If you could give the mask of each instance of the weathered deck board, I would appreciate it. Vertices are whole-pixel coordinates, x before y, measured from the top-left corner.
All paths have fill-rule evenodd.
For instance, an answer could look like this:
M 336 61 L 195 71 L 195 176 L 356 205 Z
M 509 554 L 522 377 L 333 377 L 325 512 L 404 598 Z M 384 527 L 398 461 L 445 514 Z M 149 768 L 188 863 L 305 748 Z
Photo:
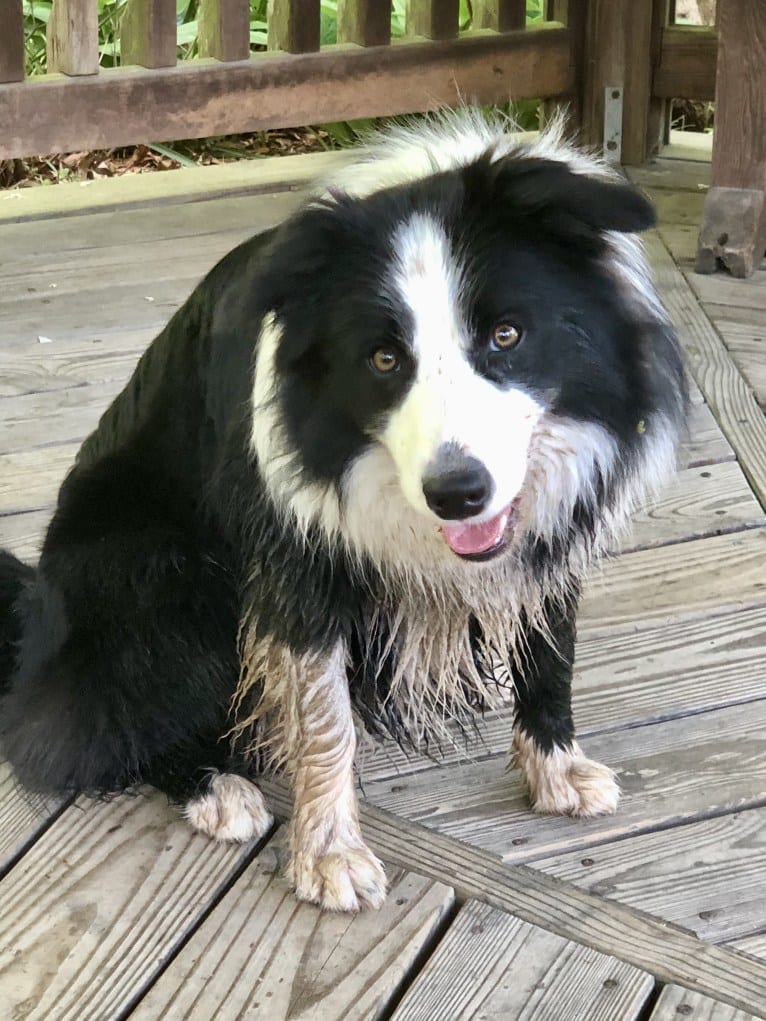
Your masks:
M 766 931 L 755 935 L 732 941 L 731 946 L 748 953 L 754 956 L 766 959 Z
M 526 862 L 639 834 L 766 803 L 766 701 L 760 701 L 623 731 L 591 735 L 584 744 L 587 755 L 614 768 L 623 792 L 617 815 L 584 820 L 533 815 L 518 771 L 506 772 L 504 755 L 478 763 L 452 765 L 399 779 L 365 783 L 364 794 L 371 803 L 451 837 L 502 856 L 507 862 Z
M 476 1021 L 530 1021 L 535 1017 L 547 1021 L 636 1021 L 653 987 L 653 979 L 644 972 L 478 902 L 472 900 L 463 907 L 452 926 L 393 1015 L 392 1021 Z
M 754 1021 L 754 1016 L 746 1011 L 742 1011 L 696 992 L 692 992 L 677 986 L 669 986 L 662 990 L 658 1001 L 648 1021 L 678 1021 L 682 1018 L 689 1018 L 693 1021 Z
M 589 849 L 586 855 L 578 851 L 535 861 L 535 867 L 589 891 L 637 908 L 682 926 L 704 939 L 727 942 L 750 933 L 762 924 L 766 916 L 766 807 L 698 822 Z
M 766 698 L 766 674 L 763 664 L 766 641 L 766 606 L 709 617 L 657 625 L 629 634 L 582 637 L 578 640 L 573 691 L 574 715 L 580 737 L 604 731 L 691 715 L 729 705 Z M 509 709 L 488 713 L 475 734 L 456 735 L 454 746 L 445 746 L 437 762 L 441 766 L 504 754 L 510 745 L 512 715 Z M 406 752 L 391 742 L 365 749 L 361 772 L 364 783 L 387 778 L 394 779 L 436 766 L 436 760 Z
M 150 797 L 124 798 L 106 804 L 81 802 L 67 809 L 4 879 L 0 891 L 0 1018 L 22 1017 L 35 1021 L 81 1021 L 85 1018 L 102 1019 L 117 1017 L 146 987 L 253 851 L 250 846 L 219 845 L 194 833 L 160 794 Z
M 17 556 L 23 560 L 30 562 L 36 562 L 39 555 L 45 531 L 50 520 L 52 510 L 48 509 L 0 517 L 0 543 L 4 548 L 8 548 Z
M 56 816 L 62 807 L 60 803 L 42 801 L 21 793 L 14 781 L 11 770 L 7 763 L 0 761 L 0 877 L 12 861 L 18 856 L 31 844 Z M 3 901 L 3 895 L 0 891 L 0 905 Z
M 39 510 L 52 506 L 63 478 L 73 463 L 80 444 L 64 443 L 59 445 L 4 454 L 0 454 L 0 515 L 6 515 L 35 510 Z M 3 518 L 0 516 L 0 537 L 3 529 Z
M 723 946 L 701 942 L 691 934 L 622 905 L 594 896 L 527 866 L 505 864 L 493 855 L 364 803 L 360 807 L 361 826 L 372 848 L 384 859 L 403 868 L 412 868 L 454 886 L 457 896 L 476 899 L 553 932 L 649 972 L 665 982 L 674 982 L 710 995 L 762 1018 L 766 1017 L 766 963 Z M 283 783 L 265 780 L 262 785 L 278 815 L 285 819 L 292 805 Z
M 277 874 L 279 858 L 269 847 L 241 876 L 131 1015 L 131 1021 L 209 1021 L 213 1018 L 262 1017 L 274 1021 L 291 1018 L 307 1021 L 350 1021 L 376 1017 L 384 1011 L 417 958 L 437 936 L 453 903 L 453 893 L 448 887 L 396 869 L 388 869 L 391 888 L 386 903 L 379 912 L 364 912 L 356 916 L 324 914 L 313 906 L 297 903 L 285 880 Z

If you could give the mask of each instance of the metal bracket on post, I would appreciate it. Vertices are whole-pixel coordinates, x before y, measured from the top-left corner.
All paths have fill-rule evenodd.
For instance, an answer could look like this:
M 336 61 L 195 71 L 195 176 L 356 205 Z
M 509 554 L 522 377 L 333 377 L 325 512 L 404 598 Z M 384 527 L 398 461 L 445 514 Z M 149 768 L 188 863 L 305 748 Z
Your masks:
M 603 151 L 604 159 L 610 163 L 621 164 L 623 109 L 623 87 L 609 86 L 605 89 L 604 124 L 604 144 Z

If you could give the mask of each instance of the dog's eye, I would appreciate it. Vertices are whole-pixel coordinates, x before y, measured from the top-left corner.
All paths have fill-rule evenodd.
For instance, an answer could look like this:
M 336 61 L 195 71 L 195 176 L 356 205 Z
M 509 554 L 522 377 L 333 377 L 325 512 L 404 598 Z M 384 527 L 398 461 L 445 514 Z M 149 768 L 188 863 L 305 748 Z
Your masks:
M 523 332 L 520 327 L 509 322 L 500 322 L 492 330 L 490 345 L 493 350 L 506 350 L 514 347 L 521 339 Z
M 400 367 L 400 358 L 396 351 L 391 348 L 385 347 L 381 347 L 374 351 L 370 358 L 370 363 L 376 372 L 383 375 L 392 373 Z

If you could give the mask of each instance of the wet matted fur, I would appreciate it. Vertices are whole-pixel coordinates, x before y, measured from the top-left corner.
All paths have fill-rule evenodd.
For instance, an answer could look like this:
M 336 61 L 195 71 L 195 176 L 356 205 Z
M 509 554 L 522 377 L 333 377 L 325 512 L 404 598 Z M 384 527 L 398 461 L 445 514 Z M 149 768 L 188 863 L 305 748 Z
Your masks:
M 587 569 L 672 468 L 687 401 L 675 333 L 658 299 L 636 233 L 653 224 L 653 209 L 639 192 L 563 141 L 558 126 L 527 143 L 505 133 L 504 124 L 464 110 L 389 133 L 304 203 L 285 223 L 241 245 L 214 268 L 143 356 L 131 380 L 84 444 L 63 486 L 36 571 L 0 556 L 0 749 L 31 791 L 108 793 L 150 782 L 181 803 L 192 825 L 218 839 L 251 839 L 266 833 L 273 820 L 252 779 L 262 767 L 286 769 L 296 790 L 290 874 L 299 896 L 337 910 L 379 905 L 385 894 L 384 869 L 364 845 L 357 818 L 354 772 L 357 727 L 419 747 L 439 745 L 488 707 L 515 700 L 513 750 L 537 810 L 586 816 L 615 810 L 619 793 L 611 770 L 589 761 L 575 742 L 570 700 L 577 600 Z

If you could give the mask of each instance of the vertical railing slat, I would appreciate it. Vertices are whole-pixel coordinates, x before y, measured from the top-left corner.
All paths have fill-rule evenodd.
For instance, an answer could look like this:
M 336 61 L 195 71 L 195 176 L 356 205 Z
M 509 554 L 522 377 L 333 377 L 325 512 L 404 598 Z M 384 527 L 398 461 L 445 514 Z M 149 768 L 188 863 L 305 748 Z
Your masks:
M 198 46 L 200 56 L 212 57 L 227 62 L 249 59 L 250 54 L 250 13 L 249 0 L 200 0 L 198 12 Z
M 434 40 L 450 39 L 457 36 L 459 25 L 459 0 L 407 0 L 406 17 L 408 34 L 420 36 Z
M 177 49 L 176 40 L 176 0 L 127 0 L 120 27 L 121 63 L 126 64 L 135 64 L 149 68 L 156 68 L 174 66 L 176 62 Z
M 490 29 L 501 32 L 522 29 L 526 26 L 526 0 L 473 0 L 473 23 L 475 28 Z
M 269 0 L 268 11 L 268 48 L 293 53 L 304 53 L 317 51 L 320 46 L 320 0 Z
M 351 42 L 366 47 L 390 44 L 391 28 L 390 3 L 386 0 L 338 0 L 337 12 L 338 42 Z
M 22 0 L 5 0 L 2 31 L 0 35 L 0 82 L 11 82 L 23 80 L 24 76 L 25 55 L 24 44 L 24 29 Z
M 54 0 L 47 28 L 47 68 L 49 72 L 58 72 L 71 76 L 97 75 L 99 66 L 98 33 L 98 6 L 95 0 Z

